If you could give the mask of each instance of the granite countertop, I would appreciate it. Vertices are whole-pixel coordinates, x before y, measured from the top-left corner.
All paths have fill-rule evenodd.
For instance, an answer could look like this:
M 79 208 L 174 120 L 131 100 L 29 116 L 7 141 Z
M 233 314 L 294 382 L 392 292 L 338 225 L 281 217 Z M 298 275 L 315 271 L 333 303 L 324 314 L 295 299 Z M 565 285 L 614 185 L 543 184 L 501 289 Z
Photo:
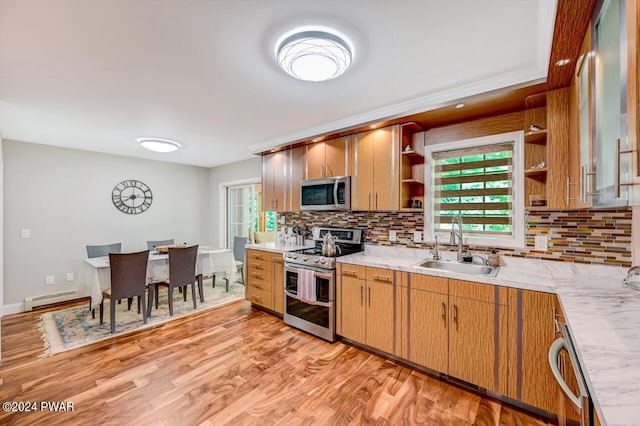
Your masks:
M 311 240 L 305 240 L 305 245 L 280 245 L 274 242 L 263 243 L 253 244 L 248 244 L 244 247 L 247 249 L 253 249 L 267 251 L 277 253 L 283 253 L 292 251 L 305 249 L 314 247 L 315 243 Z
M 441 271 L 428 270 L 413 266 L 418 262 L 432 257 L 428 250 L 366 246 L 364 252 L 338 258 L 338 262 L 364 265 L 473 281 L 496 285 L 554 293 L 558 295 L 571 333 L 592 399 L 603 425 L 640 425 L 640 292 L 622 286 L 622 281 L 628 269 L 614 266 L 581 264 L 516 258 L 504 256 L 498 274 L 494 277 L 484 277 Z M 444 256 L 448 259 L 455 254 L 444 251 Z

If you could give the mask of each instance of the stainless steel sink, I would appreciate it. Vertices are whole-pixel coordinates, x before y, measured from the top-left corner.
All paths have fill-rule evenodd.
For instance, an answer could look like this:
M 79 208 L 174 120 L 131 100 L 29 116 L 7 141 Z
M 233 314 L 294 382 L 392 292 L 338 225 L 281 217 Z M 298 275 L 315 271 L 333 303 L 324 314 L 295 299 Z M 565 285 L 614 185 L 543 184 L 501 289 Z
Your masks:
M 493 277 L 498 273 L 498 267 L 494 267 L 483 265 L 455 262 L 456 261 L 426 260 L 414 266 L 422 268 L 453 272 L 471 275 L 477 275 Z

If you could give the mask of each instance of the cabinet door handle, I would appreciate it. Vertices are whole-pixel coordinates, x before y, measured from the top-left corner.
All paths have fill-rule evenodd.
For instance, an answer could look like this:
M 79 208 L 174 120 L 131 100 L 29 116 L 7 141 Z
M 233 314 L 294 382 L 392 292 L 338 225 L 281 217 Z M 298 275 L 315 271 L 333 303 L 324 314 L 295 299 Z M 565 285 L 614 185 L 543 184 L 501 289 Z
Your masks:
M 357 272 L 356 271 L 344 270 L 342 272 L 343 275 L 348 276 L 357 276 Z
M 369 191 L 368 196 L 368 210 L 371 210 L 371 194 Z
M 635 151 L 632 149 L 627 149 L 621 150 L 621 140 L 619 137 L 616 141 L 616 148 L 617 156 L 616 154 L 617 159 L 616 164 L 616 178 L 615 197 L 620 199 L 621 191 L 621 186 L 628 186 L 633 185 L 633 182 L 621 182 L 621 155 L 631 153 Z
M 378 202 L 377 204 L 378 198 L 378 194 L 376 191 L 375 196 L 375 210 L 379 209 L 378 208 Z
M 321 177 L 325 177 L 325 173 L 324 164 L 322 164 L 320 165 L 321 173 Z
M 392 281 L 392 279 L 388 277 L 379 275 L 373 275 L 373 279 L 376 281 L 379 281 L 391 283 Z
M 458 324 L 458 309 L 456 304 L 454 302 L 453 307 L 453 320 L 457 327 Z
M 259 282 L 254 281 L 251 283 L 254 287 L 261 288 L 263 287 L 258 283 Z
M 260 296 L 256 295 L 252 295 L 252 299 L 254 299 L 260 301 L 262 298 Z
M 370 308 L 371 304 L 371 287 L 368 287 L 368 305 Z
M 330 177 L 331 175 L 330 170 L 328 164 L 325 164 L 325 177 Z
M 360 288 L 361 302 L 361 306 L 364 305 L 364 299 L 363 301 L 364 295 L 363 286 L 361 283 Z
M 445 301 L 441 301 L 441 314 L 443 321 L 447 322 L 446 321 L 446 306 L 444 302 Z

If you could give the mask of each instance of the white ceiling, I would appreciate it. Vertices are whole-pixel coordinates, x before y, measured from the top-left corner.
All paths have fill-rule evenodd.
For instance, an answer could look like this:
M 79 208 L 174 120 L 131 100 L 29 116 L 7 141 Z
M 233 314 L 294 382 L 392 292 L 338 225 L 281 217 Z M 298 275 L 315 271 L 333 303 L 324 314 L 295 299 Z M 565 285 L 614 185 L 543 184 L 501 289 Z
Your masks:
M 210 167 L 249 158 L 255 151 L 370 121 L 426 110 L 461 97 L 503 87 L 536 81 L 546 76 L 556 5 L 556 0 L 63 0 L 0 0 L 0 136 L 10 139 Z M 299 82 L 278 69 L 273 53 L 275 41 L 284 32 L 298 25 L 330 25 L 350 37 L 356 48 L 353 66 L 341 78 L 321 83 Z M 184 150 L 169 154 L 155 154 L 138 147 L 135 138 L 144 136 L 168 138 L 184 143 Z

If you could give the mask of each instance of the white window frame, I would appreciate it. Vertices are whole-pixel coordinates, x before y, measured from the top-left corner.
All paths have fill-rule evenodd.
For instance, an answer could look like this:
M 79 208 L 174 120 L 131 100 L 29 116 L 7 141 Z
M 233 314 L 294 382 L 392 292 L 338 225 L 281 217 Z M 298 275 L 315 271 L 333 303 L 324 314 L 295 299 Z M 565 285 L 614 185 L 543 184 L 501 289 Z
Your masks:
M 425 224 L 424 233 L 429 242 L 435 242 L 433 223 L 434 217 L 432 192 L 433 182 L 433 153 L 437 152 L 468 148 L 479 146 L 514 142 L 513 153 L 513 234 L 509 236 L 493 236 L 463 235 L 463 245 L 485 246 L 509 248 L 525 248 L 524 173 L 524 130 L 493 135 L 425 146 L 425 201 L 424 220 Z M 444 234 L 438 232 L 439 236 Z M 448 241 L 445 237 L 444 242 Z

